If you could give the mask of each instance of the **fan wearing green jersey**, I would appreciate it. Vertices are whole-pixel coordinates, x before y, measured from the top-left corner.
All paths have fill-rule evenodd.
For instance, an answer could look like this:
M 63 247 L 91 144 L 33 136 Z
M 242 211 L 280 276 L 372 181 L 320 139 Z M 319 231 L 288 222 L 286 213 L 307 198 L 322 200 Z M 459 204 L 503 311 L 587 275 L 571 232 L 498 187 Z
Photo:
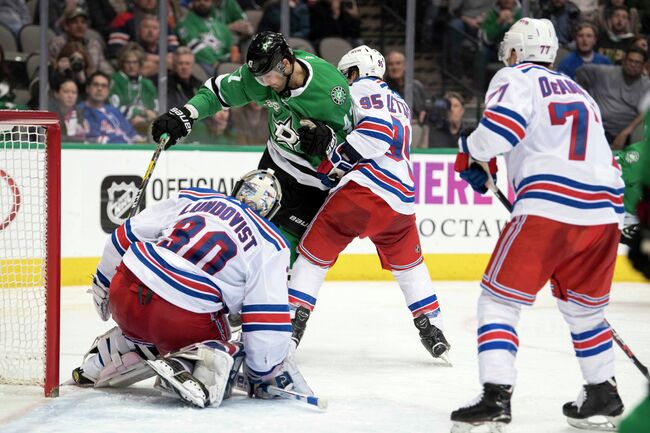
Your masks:
M 300 135 L 309 134 L 311 141 L 329 140 L 331 128 L 338 143 L 343 142 L 347 134 L 352 128 L 352 116 L 348 85 L 346 79 L 333 65 L 310 53 L 291 49 L 281 33 L 263 32 L 254 36 L 247 53 L 246 63 L 234 72 L 213 77 L 182 107 L 174 107 L 153 122 L 151 134 L 157 143 L 162 133 L 170 134 L 170 146 L 189 134 L 195 121 L 212 115 L 219 110 L 242 106 L 252 102 L 267 108 L 269 136 L 266 149 L 258 165 L 259 169 L 273 169 L 283 191 L 281 209 L 272 220 L 281 230 L 292 245 L 292 263 L 296 255 L 295 248 L 300 238 L 323 203 L 333 183 L 315 170 L 324 157 L 308 155 L 301 146 Z M 307 118 L 321 122 L 304 122 Z

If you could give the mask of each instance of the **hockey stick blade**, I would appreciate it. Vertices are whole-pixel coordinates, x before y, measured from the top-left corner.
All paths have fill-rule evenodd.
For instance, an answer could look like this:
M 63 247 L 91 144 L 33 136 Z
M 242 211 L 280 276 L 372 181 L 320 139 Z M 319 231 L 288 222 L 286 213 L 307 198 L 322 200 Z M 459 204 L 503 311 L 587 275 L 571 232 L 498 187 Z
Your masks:
M 328 403 L 326 399 L 300 393 L 276 387 L 272 385 L 261 385 L 264 387 L 264 391 L 272 395 L 280 397 L 285 399 L 296 400 L 306 404 L 318 407 L 319 409 L 326 410 L 328 406 Z M 243 374 L 238 373 L 233 384 L 237 389 L 248 392 L 248 380 Z
M 160 141 L 154 152 L 147 169 L 142 179 L 141 185 L 137 193 L 132 206 L 129 212 L 129 218 L 135 216 L 138 212 L 143 196 L 145 190 L 158 159 L 162 151 L 170 140 L 170 135 L 166 133 L 161 135 Z

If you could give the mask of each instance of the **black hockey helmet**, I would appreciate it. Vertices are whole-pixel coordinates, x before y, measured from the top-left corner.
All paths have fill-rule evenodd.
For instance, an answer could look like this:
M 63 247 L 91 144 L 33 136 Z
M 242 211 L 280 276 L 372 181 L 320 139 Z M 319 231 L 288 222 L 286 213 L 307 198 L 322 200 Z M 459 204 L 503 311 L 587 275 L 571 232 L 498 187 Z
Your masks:
M 246 60 L 248 66 L 253 75 L 258 77 L 263 75 L 275 68 L 284 58 L 294 61 L 293 52 L 282 34 L 269 31 L 267 31 L 256 34 L 253 38 L 248 48 Z

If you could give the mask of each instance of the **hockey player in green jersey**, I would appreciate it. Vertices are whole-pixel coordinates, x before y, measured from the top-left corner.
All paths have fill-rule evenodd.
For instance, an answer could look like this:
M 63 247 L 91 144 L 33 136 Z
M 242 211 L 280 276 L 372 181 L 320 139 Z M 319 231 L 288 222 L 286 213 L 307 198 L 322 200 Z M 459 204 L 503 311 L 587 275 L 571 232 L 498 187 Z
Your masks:
M 350 97 L 346 79 L 335 67 L 319 57 L 303 51 L 293 51 L 280 33 L 263 32 L 255 35 L 248 49 L 246 63 L 233 73 L 213 77 L 182 107 L 174 107 L 153 122 L 152 135 L 155 141 L 159 142 L 161 134 L 168 133 L 172 145 L 191 132 L 193 122 L 211 115 L 220 110 L 244 105 L 254 102 L 267 108 L 270 137 L 258 168 L 273 169 L 282 187 L 281 209 L 272 219 L 292 245 L 292 262 L 295 257 L 295 246 L 324 201 L 333 182 L 318 173 L 316 169 L 323 157 L 309 156 L 301 146 L 300 135 L 309 134 L 311 143 L 329 140 L 331 128 L 338 142 L 342 142 L 352 126 Z M 309 118 L 314 122 L 304 122 Z
M 640 150 L 640 161 L 638 164 L 641 196 L 636 207 L 637 211 L 636 213 L 639 221 L 639 229 L 634 235 L 631 241 L 629 255 L 632 264 L 636 269 L 644 274 L 646 278 L 650 278 L 650 92 L 648 92 L 642 100 L 640 107 L 641 111 L 645 111 L 645 128 L 644 141 Z
M 631 144 L 621 150 L 614 151 L 614 156 L 622 171 L 622 176 L 625 184 L 624 201 L 625 214 L 624 227 L 621 232 L 621 238 L 620 242 L 629 246 L 634 233 L 638 230 L 638 219 L 636 216 L 636 208 L 641 196 L 641 185 L 640 187 L 641 169 L 640 158 L 645 146 L 645 140 Z

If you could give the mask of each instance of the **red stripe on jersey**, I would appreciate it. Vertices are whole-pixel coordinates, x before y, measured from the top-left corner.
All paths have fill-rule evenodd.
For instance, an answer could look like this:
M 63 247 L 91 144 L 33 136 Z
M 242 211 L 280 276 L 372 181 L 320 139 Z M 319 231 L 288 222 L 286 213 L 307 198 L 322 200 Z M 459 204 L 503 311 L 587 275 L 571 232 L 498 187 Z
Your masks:
M 489 331 L 482 334 L 478 337 L 478 344 L 488 341 L 495 340 L 507 340 L 513 342 L 517 346 L 519 345 L 519 341 L 517 336 L 516 336 L 511 333 L 501 330 L 492 330 L 494 331 Z
M 415 192 L 409 190 L 404 186 L 400 183 L 395 181 L 376 169 L 370 164 L 363 163 L 356 166 L 360 168 L 365 168 L 368 170 L 381 181 L 399 190 L 400 192 L 409 197 L 414 196 Z
M 531 190 L 539 190 L 555 192 L 557 193 L 584 200 L 593 201 L 607 200 L 619 205 L 623 203 L 623 195 L 615 195 L 607 192 L 597 193 L 591 193 L 573 190 L 556 184 L 541 182 L 539 183 L 535 183 L 527 186 L 517 193 L 518 195 L 522 195 Z
M 365 121 L 357 125 L 356 129 L 361 129 L 370 130 L 382 133 L 386 135 L 391 139 L 395 138 L 394 137 L 393 131 L 387 126 L 367 121 Z
M 241 313 L 242 323 L 249 323 L 253 322 L 260 323 L 290 323 L 290 317 L 289 313 L 268 313 L 258 312 L 252 313 Z
M 521 125 L 513 120 L 500 114 L 486 110 L 484 113 L 484 116 L 493 121 L 501 125 L 506 127 L 518 136 L 521 141 L 525 136 L 525 132 Z
M 131 244 L 127 236 L 126 231 L 125 225 L 123 223 L 116 231 L 116 237 L 120 245 L 125 251 L 128 250 L 128 249 Z
M 601 333 L 587 340 L 581 341 L 574 341 L 573 345 L 575 349 L 586 349 L 591 348 L 612 339 L 612 334 L 610 328 Z

